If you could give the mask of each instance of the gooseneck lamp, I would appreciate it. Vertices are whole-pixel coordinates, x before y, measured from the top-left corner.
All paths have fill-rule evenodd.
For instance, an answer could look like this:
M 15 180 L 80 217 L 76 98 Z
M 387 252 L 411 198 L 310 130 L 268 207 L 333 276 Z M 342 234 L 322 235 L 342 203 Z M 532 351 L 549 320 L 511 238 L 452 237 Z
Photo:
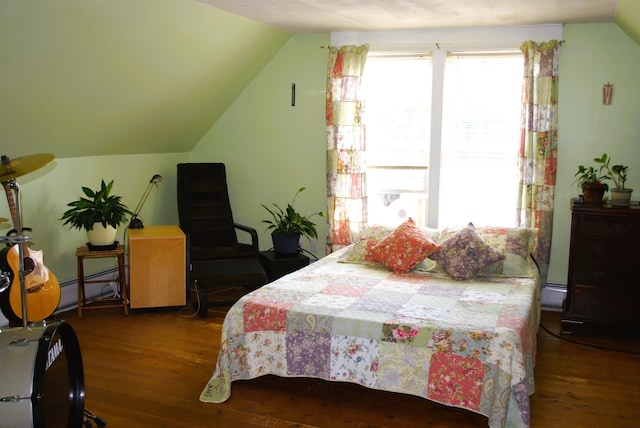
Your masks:
M 132 217 L 130 221 L 129 228 L 134 229 L 140 229 L 144 228 L 142 220 L 138 218 L 139 214 L 151 191 L 153 185 L 155 184 L 157 188 L 157 183 L 162 182 L 162 176 L 156 173 L 151 179 L 136 208 Z

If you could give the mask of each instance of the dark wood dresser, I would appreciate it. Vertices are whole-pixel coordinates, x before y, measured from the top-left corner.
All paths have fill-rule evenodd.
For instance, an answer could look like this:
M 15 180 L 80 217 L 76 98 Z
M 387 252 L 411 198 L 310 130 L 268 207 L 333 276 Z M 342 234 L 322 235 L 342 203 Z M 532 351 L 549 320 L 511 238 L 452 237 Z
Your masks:
M 572 213 L 570 251 L 568 273 L 567 296 L 563 305 L 562 328 L 565 334 L 571 333 L 576 326 L 593 324 L 632 327 L 640 327 L 640 206 L 637 201 L 631 203 L 631 207 L 616 207 L 605 204 L 578 203 L 574 200 L 571 204 Z

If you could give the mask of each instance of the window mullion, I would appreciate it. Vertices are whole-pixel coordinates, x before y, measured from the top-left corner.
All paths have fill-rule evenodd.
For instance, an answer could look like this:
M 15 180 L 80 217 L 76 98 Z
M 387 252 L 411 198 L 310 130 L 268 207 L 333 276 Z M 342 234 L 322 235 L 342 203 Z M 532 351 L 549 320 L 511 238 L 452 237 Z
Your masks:
M 444 69 L 447 56 L 447 52 L 438 50 L 433 53 L 433 69 L 431 119 L 431 127 L 430 142 L 429 169 L 428 207 L 427 226 L 433 228 L 438 228 L 438 215 L 440 172 L 441 148 L 442 129 L 444 89 Z

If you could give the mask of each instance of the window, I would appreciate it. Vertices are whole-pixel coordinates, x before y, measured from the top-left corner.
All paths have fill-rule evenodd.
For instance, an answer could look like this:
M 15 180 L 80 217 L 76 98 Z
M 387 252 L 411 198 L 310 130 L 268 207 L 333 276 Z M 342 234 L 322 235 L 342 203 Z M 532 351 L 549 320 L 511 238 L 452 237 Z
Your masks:
M 396 57 L 370 56 L 367 61 L 363 82 L 367 139 L 367 168 L 369 208 L 369 224 L 397 225 L 410 216 L 421 226 L 438 227 L 472 221 L 477 224 L 515 226 L 515 210 L 517 194 L 517 160 L 519 141 L 521 90 L 523 63 L 522 54 L 458 54 L 437 52 L 431 55 Z

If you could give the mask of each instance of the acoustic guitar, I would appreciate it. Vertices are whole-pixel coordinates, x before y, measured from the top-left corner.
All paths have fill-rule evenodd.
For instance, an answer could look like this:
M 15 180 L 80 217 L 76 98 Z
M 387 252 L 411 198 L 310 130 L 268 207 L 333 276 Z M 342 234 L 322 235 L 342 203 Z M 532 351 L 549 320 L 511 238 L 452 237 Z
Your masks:
M 26 241 L 3 248 L 0 252 L 0 270 L 5 282 L 10 283 L 8 289 L 0 293 L 0 308 L 7 319 L 13 322 L 23 320 L 21 283 L 20 278 L 20 272 L 21 266 L 20 253 L 22 251 L 27 322 L 36 322 L 41 321 L 51 316 L 59 305 L 61 294 L 60 286 L 56 277 L 43 263 L 43 252 L 30 250 Z M 12 190 L 7 182 L 3 182 L 14 227 L 18 224 L 17 209 Z

